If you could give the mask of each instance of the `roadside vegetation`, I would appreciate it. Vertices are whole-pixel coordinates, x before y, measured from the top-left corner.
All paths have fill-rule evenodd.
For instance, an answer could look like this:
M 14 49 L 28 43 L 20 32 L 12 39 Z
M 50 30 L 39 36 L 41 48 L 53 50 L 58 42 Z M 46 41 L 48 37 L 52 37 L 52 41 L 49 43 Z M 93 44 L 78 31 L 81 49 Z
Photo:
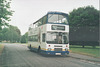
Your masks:
M 69 35 L 69 40 L 71 45 L 80 45 L 84 47 L 85 46 L 95 46 L 93 47 L 98 46 L 99 46 L 99 13 L 100 11 L 96 9 L 92 6 L 88 6 L 84 7 L 81 7 L 77 9 L 75 9 L 71 12 L 69 14 L 69 32 L 70 30 Z
M 9 42 L 13 43 L 16 42 L 20 42 L 21 33 L 19 29 L 15 26 L 10 25 L 7 27 L 3 28 L 0 32 L 0 41 L 5 42 Z
M 3 51 L 4 45 L 0 44 L 0 56 L 2 52 Z
M 70 51 L 74 53 L 82 54 L 94 57 L 100 58 L 100 46 L 96 46 L 94 49 L 92 46 L 86 46 L 83 48 L 82 46 L 76 45 L 70 45 Z
M 69 32 L 70 30 L 69 35 L 69 41 L 71 45 L 70 46 L 70 51 L 76 53 L 83 54 L 95 57 L 99 57 L 100 59 L 100 53 L 99 38 L 99 13 L 100 11 L 96 9 L 92 6 L 88 6 L 84 7 L 81 7 L 77 9 L 75 9 L 71 12 L 69 14 Z
M 21 36 L 21 43 L 27 43 L 28 41 L 28 32 L 25 33 L 25 34 Z
M 3 26 L 8 26 L 8 23 L 7 22 L 11 21 L 10 17 L 11 17 L 14 11 L 13 12 L 10 8 L 11 0 L 0 0 L 0 30 L 2 30 Z

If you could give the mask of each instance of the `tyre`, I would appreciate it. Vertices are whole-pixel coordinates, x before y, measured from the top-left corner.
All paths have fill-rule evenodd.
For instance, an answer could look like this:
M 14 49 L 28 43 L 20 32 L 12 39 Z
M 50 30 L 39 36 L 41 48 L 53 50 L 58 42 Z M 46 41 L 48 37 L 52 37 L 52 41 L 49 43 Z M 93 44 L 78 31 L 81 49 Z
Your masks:
M 29 49 L 30 47 L 30 51 L 32 51 L 32 48 L 30 43 Z
M 41 47 L 39 46 L 37 51 L 40 55 L 41 51 Z

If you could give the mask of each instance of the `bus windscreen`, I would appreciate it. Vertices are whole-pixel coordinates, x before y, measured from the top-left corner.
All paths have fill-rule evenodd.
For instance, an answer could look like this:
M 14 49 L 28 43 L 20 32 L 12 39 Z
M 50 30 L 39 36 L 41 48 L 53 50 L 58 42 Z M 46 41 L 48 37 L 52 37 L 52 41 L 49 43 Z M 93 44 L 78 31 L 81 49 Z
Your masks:
M 67 16 L 66 15 L 54 14 L 48 14 L 48 23 L 59 23 L 68 24 Z
M 48 32 L 46 35 L 46 42 L 49 44 L 68 44 L 68 34 L 67 33 L 59 32 Z

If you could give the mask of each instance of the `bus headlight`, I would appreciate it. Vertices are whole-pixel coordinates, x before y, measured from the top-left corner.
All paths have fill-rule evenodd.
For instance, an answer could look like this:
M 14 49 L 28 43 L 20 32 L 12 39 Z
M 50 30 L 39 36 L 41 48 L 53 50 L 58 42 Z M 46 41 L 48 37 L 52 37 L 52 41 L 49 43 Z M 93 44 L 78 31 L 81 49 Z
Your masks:
M 51 51 L 51 48 L 48 48 L 48 51 Z

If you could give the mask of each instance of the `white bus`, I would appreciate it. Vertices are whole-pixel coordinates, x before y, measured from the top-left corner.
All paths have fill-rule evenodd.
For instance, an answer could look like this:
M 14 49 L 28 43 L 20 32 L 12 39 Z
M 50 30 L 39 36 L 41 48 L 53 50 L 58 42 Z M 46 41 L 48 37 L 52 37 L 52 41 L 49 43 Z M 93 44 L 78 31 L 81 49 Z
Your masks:
M 69 27 L 68 18 L 68 14 L 67 14 L 60 12 L 48 12 L 47 14 L 35 22 L 29 26 L 28 35 L 28 48 L 31 50 L 37 51 L 37 52 L 46 54 L 55 55 L 65 55 L 69 54 Z

